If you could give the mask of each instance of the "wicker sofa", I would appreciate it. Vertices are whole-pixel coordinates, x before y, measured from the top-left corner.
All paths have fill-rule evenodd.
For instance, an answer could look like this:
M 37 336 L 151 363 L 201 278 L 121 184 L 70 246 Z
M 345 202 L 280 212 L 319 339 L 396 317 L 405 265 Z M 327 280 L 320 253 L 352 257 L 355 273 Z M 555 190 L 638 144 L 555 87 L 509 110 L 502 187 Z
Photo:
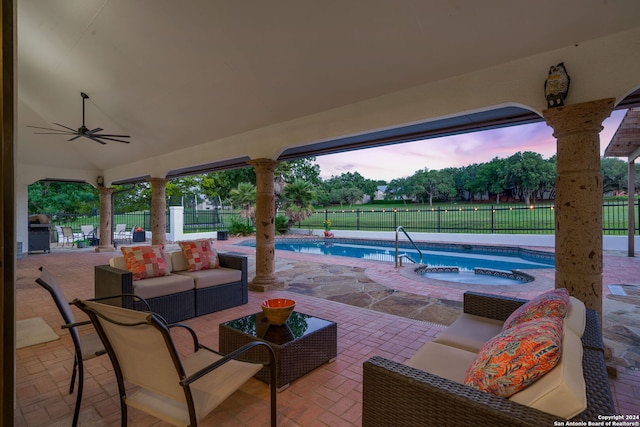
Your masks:
M 363 427 L 380 426 L 438 426 L 445 425 L 468 426 L 551 426 L 562 418 L 505 398 L 486 393 L 460 383 L 408 365 L 411 361 L 400 363 L 376 355 L 363 364 Z M 586 308 L 584 319 L 584 333 L 577 341 L 577 346 L 582 348 L 582 372 L 586 394 L 586 409 L 570 419 L 574 421 L 597 421 L 599 415 L 613 415 L 615 411 L 610 391 L 604 357 L 604 347 L 597 312 Z M 513 311 L 527 301 L 523 300 L 471 292 L 464 294 L 464 316 L 478 316 L 490 324 L 495 321 L 504 322 Z M 442 343 L 451 338 L 445 329 Z M 455 359 L 447 362 L 455 365 Z
M 123 257 L 115 257 L 110 260 L 110 265 L 95 266 L 95 298 L 101 298 L 126 294 L 142 297 L 148 302 L 151 310 L 161 315 L 169 322 L 176 322 L 248 303 L 247 257 L 222 253 L 218 253 L 220 268 L 191 272 L 187 271 L 187 263 L 181 251 L 165 252 L 165 260 L 171 272 L 170 275 L 134 281 L 131 272 L 126 270 L 126 264 Z M 146 311 L 146 307 L 130 298 L 123 297 L 106 300 L 111 304 Z

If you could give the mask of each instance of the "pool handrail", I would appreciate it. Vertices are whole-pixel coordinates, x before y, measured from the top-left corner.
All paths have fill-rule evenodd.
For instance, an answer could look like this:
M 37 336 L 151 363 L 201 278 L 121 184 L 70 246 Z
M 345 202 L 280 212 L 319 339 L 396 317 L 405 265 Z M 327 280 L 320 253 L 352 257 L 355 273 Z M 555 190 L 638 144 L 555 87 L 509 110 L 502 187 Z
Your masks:
M 418 264 L 423 264 L 423 254 L 419 248 L 405 230 L 403 226 L 397 226 L 395 234 L 395 267 L 398 268 L 399 266 L 399 259 L 400 261 L 400 266 L 402 265 L 401 258 L 406 258 L 410 260 L 415 263 L 415 262 L 412 258 L 405 254 L 401 256 L 398 255 L 398 245 L 399 241 L 398 236 L 400 231 L 402 231 L 409 241 L 418 252 L 419 256 L 419 260 Z

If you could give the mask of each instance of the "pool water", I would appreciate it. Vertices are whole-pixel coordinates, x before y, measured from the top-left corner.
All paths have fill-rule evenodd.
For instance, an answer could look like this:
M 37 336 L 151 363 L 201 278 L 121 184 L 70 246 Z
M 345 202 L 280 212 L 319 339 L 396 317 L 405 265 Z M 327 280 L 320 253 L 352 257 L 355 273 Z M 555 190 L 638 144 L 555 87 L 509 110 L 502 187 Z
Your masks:
M 442 245 L 417 243 L 423 255 L 422 263 L 432 267 L 458 267 L 461 272 L 473 272 L 475 268 L 482 268 L 500 270 L 518 270 L 548 268 L 554 268 L 553 254 L 524 251 L 515 247 L 511 248 L 446 244 Z M 395 242 L 383 241 L 370 241 L 362 239 L 345 239 L 331 238 L 329 239 L 277 239 L 275 243 L 275 249 L 310 254 L 353 257 L 359 259 L 395 262 Z M 413 248 L 403 247 L 398 249 L 399 255 L 406 254 L 418 264 L 420 254 Z M 251 240 L 240 243 L 246 246 L 255 246 L 255 241 Z M 403 261 L 405 265 L 411 263 L 407 260 Z M 450 273 L 427 273 L 431 274 L 452 274 Z M 439 250 L 438 246 L 444 248 Z

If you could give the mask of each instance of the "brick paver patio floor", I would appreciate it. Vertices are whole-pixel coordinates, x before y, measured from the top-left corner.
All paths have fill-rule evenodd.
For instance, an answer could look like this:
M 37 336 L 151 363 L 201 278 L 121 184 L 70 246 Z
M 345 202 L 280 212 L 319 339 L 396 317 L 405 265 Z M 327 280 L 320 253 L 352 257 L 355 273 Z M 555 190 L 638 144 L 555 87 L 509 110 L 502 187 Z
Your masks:
M 416 320 L 284 290 L 262 293 L 250 292 L 248 304 L 186 321 L 198 333 L 201 343 L 218 349 L 218 323 L 258 311 L 263 298 L 288 297 L 297 300 L 296 310 L 334 321 L 338 323 L 338 355 L 336 361 L 324 365 L 292 383 L 290 387 L 278 394 L 278 422 L 282 426 L 361 426 L 362 380 L 362 363 L 375 354 L 401 362 L 405 361 L 425 342 L 433 339 L 444 327 L 433 323 Z M 16 379 L 17 406 L 15 413 L 17 426 L 70 426 L 76 395 L 68 395 L 68 388 L 73 361 L 71 340 L 67 332 L 60 330 L 61 318 L 49 294 L 35 283 L 41 265 L 46 266 L 57 277 L 69 299 L 93 297 L 93 266 L 107 263 L 114 253 L 96 253 L 89 249 L 54 250 L 51 254 L 29 255 L 18 261 L 16 303 L 16 320 L 41 317 L 62 337 L 58 340 L 17 350 Z M 396 270 L 391 264 L 345 258 L 298 254 L 278 251 L 276 270 L 283 273 L 302 261 L 361 268 L 371 281 L 395 290 L 442 299 L 460 301 L 463 290 L 414 279 L 403 270 Z M 120 426 L 120 412 L 114 375 L 107 356 L 94 359 L 85 364 L 85 388 L 79 425 L 90 426 Z M 252 379 L 203 421 L 203 426 L 253 426 L 268 425 L 268 387 L 260 381 Z M 618 414 L 640 414 L 640 370 L 618 367 L 618 378 L 610 380 Z M 640 260 L 616 253 L 604 255 L 604 293 L 608 294 L 608 284 L 639 284 Z M 129 409 L 129 426 L 163 426 L 167 424 L 134 409 Z M 249 276 L 254 276 L 253 248 L 233 246 L 235 239 L 215 243 L 219 250 L 246 253 L 250 259 Z M 536 275 L 537 287 L 553 286 L 553 269 Z M 512 296 L 530 298 L 538 290 L 526 292 L 510 292 Z M 176 340 L 179 348 L 187 350 L 186 337 L 177 336 Z M 630 313 L 640 322 L 640 315 L 637 308 Z M 609 299 L 604 300 L 606 312 Z

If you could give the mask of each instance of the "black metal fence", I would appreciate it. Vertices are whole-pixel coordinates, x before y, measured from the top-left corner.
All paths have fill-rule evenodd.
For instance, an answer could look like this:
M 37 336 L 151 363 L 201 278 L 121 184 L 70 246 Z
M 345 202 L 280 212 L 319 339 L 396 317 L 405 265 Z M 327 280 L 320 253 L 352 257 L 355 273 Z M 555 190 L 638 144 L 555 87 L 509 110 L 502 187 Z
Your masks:
M 394 231 L 400 225 L 408 232 L 506 234 L 553 234 L 555 230 L 555 205 L 539 204 L 532 206 L 510 205 L 452 205 L 447 207 L 419 208 L 405 208 L 349 209 L 316 211 L 312 216 L 293 227 L 301 229 L 325 229 L 325 221 L 330 221 L 330 230 Z M 184 233 L 227 230 L 234 221 L 245 222 L 237 211 L 216 209 L 208 210 L 200 210 L 184 209 Z M 603 203 L 603 233 L 607 235 L 626 235 L 628 224 L 628 204 L 622 200 Z M 50 216 L 54 225 L 69 226 L 76 232 L 80 232 L 80 225 L 92 225 L 99 228 L 99 215 L 67 215 L 55 214 Z M 128 231 L 134 226 L 150 231 L 151 216 L 149 211 L 114 215 L 113 224 L 126 223 Z M 640 200 L 634 205 L 635 233 L 640 235 Z M 169 213 L 167 212 L 167 232 L 170 231 Z
M 514 205 L 474 205 L 425 208 L 407 208 L 349 209 L 316 211 L 311 217 L 294 226 L 301 229 L 321 229 L 325 227 L 326 222 L 330 222 L 329 229 L 336 230 L 392 231 L 401 225 L 408 232 L 507 234 L 553 234 L 555 230 L 555 206 L 551 204 L 539 204 L 530 206 Z M 627 235 L 628 211 L 626 202 L 616 201 L 603 203 L 603 233 L 609 235 Z M 640 199 L 635 206 L 635 233 L 640 234 Z

